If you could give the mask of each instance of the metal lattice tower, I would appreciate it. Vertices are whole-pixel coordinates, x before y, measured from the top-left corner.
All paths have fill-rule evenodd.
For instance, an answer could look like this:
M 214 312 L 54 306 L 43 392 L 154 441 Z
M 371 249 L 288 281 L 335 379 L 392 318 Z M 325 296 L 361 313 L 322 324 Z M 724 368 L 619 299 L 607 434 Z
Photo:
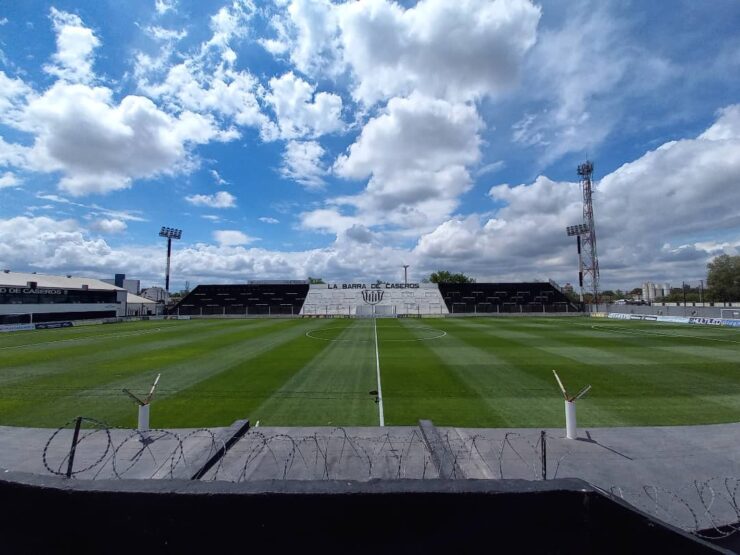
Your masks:
M 583 222 L 586 227 L 586 232 L 582 235 L 583 257 L 583 272 L 584 278 L 590 279 L 591 291 L 593 295 L 593 302 L 598 304 L 599 280 L 599 265 L 597 251 L 596 234 L 592 199 L 593 189 L 592 175 L 593 173 L 593 164 L 589 160 L 578 166 L 577 172 L 581 179 L 581 184 L 583 196 Z

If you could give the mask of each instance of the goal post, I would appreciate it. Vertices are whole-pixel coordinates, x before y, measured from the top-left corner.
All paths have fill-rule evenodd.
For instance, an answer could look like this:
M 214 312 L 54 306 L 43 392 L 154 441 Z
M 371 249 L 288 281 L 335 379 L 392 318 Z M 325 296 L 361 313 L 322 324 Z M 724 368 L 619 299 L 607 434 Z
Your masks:
M 732 308 L 720 308 L 720 317 L 723 319 L 740 319 L 740 307 L 736 307 Z
M 34 323 L 33 313 L 10 313 L 8 314 L 0 314 L 0 325 L 26 324 L 30 324 Z

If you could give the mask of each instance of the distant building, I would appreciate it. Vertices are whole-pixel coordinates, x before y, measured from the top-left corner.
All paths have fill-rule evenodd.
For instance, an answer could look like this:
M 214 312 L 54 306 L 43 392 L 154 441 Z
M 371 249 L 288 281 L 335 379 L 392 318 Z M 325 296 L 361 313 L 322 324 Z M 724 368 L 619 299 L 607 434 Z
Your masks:
M 163 305 L 152 300 L 129 293 L 127 295 L 127 316 L 145 316 L 158 315 L 163 313 Z
M 115 274 L 114 279 L 104 279 L 100 281 L 102 281 L 122 288 L 135 295 L 139 295 L 140 291 L 140 280 L 127 279 L 125 274 Z
M 158 302 L 167 303 L 169 300 L 169 296 L 163 288 L 154 286 L 156 287 L 150 287 L 142 290 L 140 296 L 153 301 Z
M 126 290 L 97 279 L 80 277 L 47 275 L 43 274 L 14 272 L 5 270 L 0 273 L 0 325 L 11 324 L 31 324 L 90 319 L 115 318 L 126 315 Z
M 645 282 L 642 286 L 642 301 L 652 302 L 658 299 L 668 296 L 670 293 L 670 286 L 668 283 L 660 284 L 656 284 L 652 282 Z

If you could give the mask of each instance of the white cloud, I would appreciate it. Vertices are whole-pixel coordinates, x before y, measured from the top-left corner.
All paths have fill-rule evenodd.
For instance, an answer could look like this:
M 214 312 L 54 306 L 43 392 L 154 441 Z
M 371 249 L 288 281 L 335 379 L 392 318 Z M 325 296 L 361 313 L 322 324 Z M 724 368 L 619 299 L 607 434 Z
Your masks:
M 188 33 L 185 29 L 181 30 L 168 29 L 158 26 L 149 26 L 144 29 L 147 34 L 157 41 L 166 42 L 174 42 L 179 41 L 186 37 Z
M 196 206 L 204 206 L 212 208 L 231 208 L 236 206 L 236 197 L 225 191 L 220 191 L 212 195 L 192 195 L 184 197 L 186 201 Z
M 323 92 L 315 93 L 315 87 L 289 72 L 279 77 L 273 77 L 269 82 L 270 91 L 265 98 L 271 105 L 277 117 L 281 138 L 288 139 L 306 137 L 314 137 L 340 130 L 342 126 L 341 116 L 342 106 L 342 98 L 334 94 Z
M 155 0 L 155 9 L 158 14 L 162 15 L 169 11 L 176 11 L 178 0 Z
M 427 95 L 457 100 L 465 100 L 493 94 L 512 86 L 517 80 L 522 57 L 535 42 L 540 9 L 527 0 L 457 0 L 422 0 L 406 10 L 397 3 L 386 0 L 333 4 L 327 1 L 292 0 L 286 14 L 272 21 L 278 37 L 268 46 L 275 51 L 289 51 L 292 62 L 304 73 L 335 75 L 345 67 L 349 68 L 355 82 L 353 96 L 367 104 L 417 91 Z
M 367 123 L 348 153 L 339 157 L 334 166 L 336 175 L 349 179 L 370 179 L 365 190 L 358 195 L 333 198 L 328 201 L 332 205 L 353 207 L 359 211 L 357 219 L 366 225 L 388 224 L 402 228 L 422 230 L 438 224 L 456 210 L 459 196 L 471 187 L 472 181 L 467 166 L 474 164 L 480 159 L 480 131 L 484 125 L 473 106 L 415 95 L 408 98 L 394 98 L 388 104 L 387 110 Z
M 283 177 L 293 180 L 310 189 L 315 189 L 323 187 L 325 183 L 323 178 L 326 173 L 322 159 L 326 152 L 317 141 L 290 141 L 286 144 L 283 156 L 283 163 L 279 171 Z
M 100 219 L 91 223 L 90 228 L 101 233 L 112 234 L 119 234 L 123 232 L 127 229 L 127 224 L 123 221 L 116 219 Z
M 101 44 L 99 40 L 91 29 L 85 27 L 82 21 L 77 15 L 58 10 L 52 7 L 50 11 L 50 17 L 57 36 L 56 40 L 57 50 L 52 59 L 54 63 L 44 66 L 44 70 L 48 73 L 66 81 L 88 83 L 95 77 L 92 67 L 94 50 Z
M 278 224 L 280 223 L 278 219 L 271 217 L 260 217 L 259 220 L 260 221 L 264 223 L 271 224 Z
M 227 185 L 230 183 L 229 182 L 222 178 L 218 171 L 214 170 L 210 170 L 209 174 L 210 173 L 215 183 L 220 186 L 223 185 Z
M 20 184 L 20 180 L 18 179 L 16 175 L 11 172 L 6 172 L 0 176 L 0 189 L 14 187 Z
M 12 78 L 8 76 L 4 72 L 0 70 L 0 123 L 5 123 L 11 125 L 16 124 L 21 117 L 23 106 L 27 100 L 33 93 L 32 89 L 19 78 Z
M 61 171 L 64 175 L 59 183 L 59 188 L 74 195 L 108 192 L 129 187 L 133 179 L 158 175 L 163 173 L 172 174 L 188 169 L 189 146 L 232 137 L 219 131 L 212 119 L 185 111 L 177 117 L 170 116 L 156 107 L 150 99 L 138 96 L 127 96 L 118 105 L 113 102 L 111 89 L 59 81 L 42 95 L 31 100 L 24 112 L 23 127 L 37 136 L 33 148 L 28 155 L 28 167 L 41 171 Z
M 413 91 L 454 99 L 467 99 L 496 93 L 516 83 L 523 56 L 535 42 L 540 9 L 527 0 L 459 0 L 455 2 L 444 0 L 422 0 L 413 7 L 405 10 L 395 3 L 378 0 L 343 4 L 339 17 L 344 56 L 358 81 L 353 96 L 368 103 Z
M 0 26 L 2 26 L 8 23 L 8 19 L 4 17 L 5 18 L 0 18 Z
M 250 1 L 237 0 L 222 8 L 210 18 L 211 36 L 193 52 L 177 55 L 182 62 L 169 66 L 168 62 L 173 53 L 171 41 L 167 43 L 164 51 L 158 50 L 155 55 L 137 52 L 134 72 L 140 90 L 154 99 L 161 100 L 173 111 L 184 110 L 226 118 L 238 126 L 253 126 L 259 129 L 265 138 L 273 138 L 278 134 L 273 123 L 262 113 L 258 98 L 263 92 L 259 80 L 248 72 L 234 69 L 238 57 L 231 46 L 231 42 L 243 39 L 247 34 L 256 9 Z
M 258 239 L 249 236 L 241 231 L 235 230 L 218 230 L 213 232 L 213 238 L 222 246 L 234 246 L 247 244 Z
M 608 174 L 598 183 L 594 197 L 594 207 L 603 282 L 612 286 L 624 286 L 649 279 L 663 281 L 703 278 L 707 260 L 721 249 L 732 252 L 740 229 L 740 189 L 737 176 L 740 172 L 740 108 L 736 105 L 721 110 L 715 123 L 696 138 L 669 142 Z M 574 242 L 565 237 L 565 226 L 581 222 L 581 194 L 578 182 L 559 183 L 540 176 L 533 184 L 513 187 L 502 185 L 491 188 L 490 197 L 506 205 L 489 218 L 474 216 L 446 221 L 419 240 L 415 252 L 422 259 L 457 264 L 483 276 L 493 267 L 506 268 L 509 274 L 520 279 L 532 270 L 534 260 L 541 275 L 573 280 L 576 266 Z M 718 242 L 704 239 L 708 235 L 724 234 L 736 238 Z
M 308 75 L 323 73 L 336 75 L 343 70 L 338 33 L 337 7 L 328 0 L 292 0 L 285 11 L 272 17 L 271 24 L 277 35 L 277 39 L 264 39 L 259 42 L 271 53 L 279 55 L 289 52 L 291 62 L 301 72 Z

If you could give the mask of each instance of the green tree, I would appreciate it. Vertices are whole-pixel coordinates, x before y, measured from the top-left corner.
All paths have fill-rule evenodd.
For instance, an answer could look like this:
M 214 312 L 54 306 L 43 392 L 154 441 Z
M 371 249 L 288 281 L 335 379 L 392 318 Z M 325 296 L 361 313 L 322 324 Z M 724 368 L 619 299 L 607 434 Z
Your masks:
M 710 297 L 716 301 L 733 301 L 740 300 L 740 255 L 736 256 L 732 256 L 724 254 L 715 258 L 707 264 L 708 275 L 707 276 L 707 283 Z
M 308 278 L 309 284 L 323 284 L 325 283 L 323 279 L 321 278 L 317 278 L 311 277 L 309 276 Z
M 440 270 L 432 273 L 429 278 L 429 282 L 434 283 L 475 283 L 476 280 L 461 273 L 454 273 L 444 270 Z

